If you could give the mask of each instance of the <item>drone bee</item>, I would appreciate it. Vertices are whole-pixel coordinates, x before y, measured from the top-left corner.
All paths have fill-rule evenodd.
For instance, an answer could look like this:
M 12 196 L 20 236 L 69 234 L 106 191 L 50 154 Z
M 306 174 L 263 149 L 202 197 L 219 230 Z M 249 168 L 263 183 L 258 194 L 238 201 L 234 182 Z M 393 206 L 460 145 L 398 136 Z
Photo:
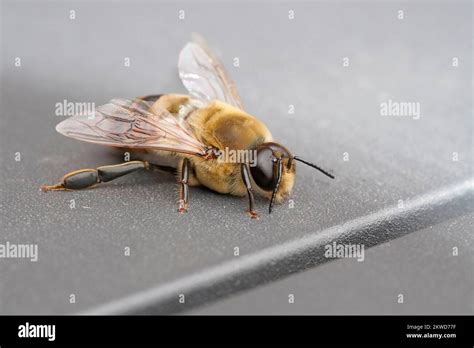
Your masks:
M 83 141 L 120 148 L 130 152 L 138 159 L 115 165 L 102 166 L 95 169 L 84 169 L 67 173 L 56 185 L 40 187 L 45 191 L 86 189 L 136 171 L 156 167 L 163 169 L 172 168 L 176 173 L 180 187 L 178 209 L 181 214 L 187 211 L 189 200 L 189 187 L 201 185 L 220 193 L 248 197 L 250 218 L 258 218 L 255 210 L 254 193 L 269 199 L 269 214 L 276 202 L 280 202 L 289 196 L 295 181 L 296 161 L 309 165 L 334 180 L 332 175 L 318 166 L 291 154 L 288 149 L 274 141 L 268 128 L 255 117 L 245 112 L 234 83 L 220 62 L 208 47 L 202 37 L 194 36 L 193 40 L 185 45 L 180 53 L 178 63 L 179 76 L 190 95 L 170 94 L 140 97 L 133 100 L 113 99 L 107 104 L 97 107 L 92 114 L 72 116 L 57 125 L 56 130 L 63 135 Z M 219 160 L 225 149 L 255 151 L 256 156 L 254 166 L 244 161 L 237 163 L 229 163 Z

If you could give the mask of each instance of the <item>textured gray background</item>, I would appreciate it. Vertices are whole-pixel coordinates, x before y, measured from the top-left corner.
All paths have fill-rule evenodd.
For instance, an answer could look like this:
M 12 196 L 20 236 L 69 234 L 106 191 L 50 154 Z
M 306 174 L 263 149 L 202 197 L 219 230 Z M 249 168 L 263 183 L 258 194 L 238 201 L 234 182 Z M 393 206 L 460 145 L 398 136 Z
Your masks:
M 0 259 L 0 314 L 47 313 L 172 313 L 192 308 L 192 313 L 406 313 L 474 313 L 473 297 L 472 166 L 472 6 L 470 2 L 351 3 L 181 2 L 24 2 L 2 1 L 1 156 L 1 243 L 39 243 L 39 261 Z M 183 217 L 176 213 L 176 187 L 172 176 L 156 172 L 136 173 L 90 191 L 45 194 L 38 191 L 41 184 L 54 182 L 67 171 L 121 161 L 104 148 L 68 139 L 53 131 L 62 118 L 54 115 L 57 101 L 104 103 L 113 97 L 131 97 L 152 93 L 185 92 L 175 70 L 178 52 L 194 31 L 204 35 L 233 75 L 247 110 L 267 123 L 274 136 L 295 152 L 335 171 L 335 182 L 299 165 L 292 209 L 287 202 L 267 216 L 267 202 L 257 202 L 263 218 L 253 222 L 245 216 L 246 201 L 200 189 L 192 189 L 190 213 Z M 325 263 L 320 247 L 332 240 L 356 242 L 371 246 L 404 236 L 367 251 L 366 261 L 342 260 Z M 421 120 L 379 115 L 380 102 L 388 100 L 421 102 Z M 406 307 L 393 306 L 398 293 L 406 294 Z M 293 291 L 297 297 L 294 307 L 287 307 L 287 295 Z M 214 302 L 226 295 L 229 299 L 201 309 L 194 306 Z M 309 268 L 306 272 L 269 284 L 280 277 Z M 264 283 L 268 284 L 233 297 L 235 293 Z M 186 305 L 178 304 L 178 294 L 186 293 Z M 449 256 L 454 245 L 461 249 L 458 257 Z M 405 20 L 397 20 L 397 10 L 405 10 Z M 342 57 L 350 57 L 350 67 L 342 67 Z M 452 57 L 459 57 L 460 67 L 451 67 Z M 123 67 L 124 57 L 131 57 L 131 68 Z M 233 57 L 240 57 L 240 68 L 232 67 Z M 177 19 L 180 8 L 186 11 L 186 20 Z M 288 21 L 288 9 L 295 10 L 295 20 Z M 295 104 L 295 114 L 288 115 L 288 104 Z M 22 59 L 22 67 L 14 67 L 15 56 Z M 131 247 L 131 257 L 123 256 L 124 247 Z M 240 247 L 241 257 L 233 257 L 234 247 Z M 76 20 L 69 20 L 70 9 L 76 10 Z M 68 302 L 71 293 L 76 294 L 76 305 Z M 21 152 L 21 162 L 14 161 L 14 152 Z M 459 161 L 452 162 L 452 152 L 459 152 Z M 70 199 L 75 199 L 77 208 L 69 209 Z M 399 200 L 406 202 L 403 209 L 396 208 Z M 342 161 L 346 151 L 350 161 Z
M 473 214 L 469 214 L 455 221 L 451 220 L 367 250 L 364 261 L 360 263 L 353 259 L 346 259 L 323 265 L 313 270 L 304 272 L 203 308 L 192 311 L 193 314 L 329 314 L 418 314 L 472 314 L 474 310 L 473 300 L 474 296 L 473 288 L 472 261 L 473 238 L 466 239 L 466 231 L 472 230 L 472 222 Z M 459 256 L 453 258 L 451 249 L 455 246 L 462 246 Z M 397 302 L 399 293 L 403 295 L 403 304 Z M 289 294 L 293 295 L 294 303 L 289 303 Z

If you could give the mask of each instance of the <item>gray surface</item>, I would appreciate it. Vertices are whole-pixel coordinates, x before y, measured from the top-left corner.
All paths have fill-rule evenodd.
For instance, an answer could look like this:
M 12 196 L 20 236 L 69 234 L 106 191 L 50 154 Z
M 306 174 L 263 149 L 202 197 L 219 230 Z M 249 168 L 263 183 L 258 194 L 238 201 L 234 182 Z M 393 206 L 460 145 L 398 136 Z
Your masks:
M 151 312 L 174 312 L 182 308 L 177 303 L 178 294 L 189 290 L 188 305 L 198 305 L 324 262 L 317 250 L 326 240 L 358 240 L 370 246 L 458 217 L 462 223 L 453 225 L 453 238 L 465 239 L 472 256 L 472 228 L 460 217 L 472 211 L 472 159 L 472 36 L 470 3 L 387 3 L 308 3 L 271 5 L 263 3 L 147 3 L 140 7 L 128 2 L 74 3 L 38 3 L 2 1 L 1 170 L 1 242 L 39 243 L 39 261 L 0 259 L 0 313 Z M 250 221 L 244 213 L 246 200 L 219 195 L 203 189 L 192 189 L 190 213 L 181 217 L 176 212 L 176 188 L 172 177 L 159 173 L 137 173 L 90 191 L 46 194 L 37 191 L 41 184 L 53 182 L 69 170 L 119 162 L 118 158 L 102 148 L 64 138 L 53 130 L 62 117 L 54 116 L 55 103 L 65 100 L 100 104 L 115 96 L 130 97 L 152 93 L 184 92 L 176 72 L 177 53 L 193 31 L 202 33 L 217 51 L 235 79 L 247 109 L 268 124 L 274 136 L 296 153 L 332 169 L 338 178 L 331 182 L 308 168 L 299 167 L 293 209 L 286 203 L 258 221 Z M 379 102 L 389 99 L 421 102 L 421 120 L 379 116 Z M 367 263 L 337 270 L 338 261 L 312 270 L 317 273 L 331 267 L 350 284 L 366 284 L 353 269 Z M 472 281 L 461 274 L 455 287 L 445 289 L 445 297 L 472 294 Z M 327 313 L 358 312 L 338 302 L 335 290 Z M 369 302 L 361 312 L 389 313 L 391 308 Z M 458 269 L 473 269 L 472 257 L 458 258 Z M 426 253 L 435 253 L 440 239 L 426 239 Z M 407 292 L 416 289 L 413 280 L 418 274 L 410 273 L 405 283 Z M 418 270 L 429 266 L 423 257 L 412 259 Z M 402 6 L 407 19 L 398 22 L 395 12 Z M 295 21 L 287 21 L 288 7 L 297 11 Z M 186 9 L 186 21 L 177 20 L 178 9 Z M 123 57 L 132 57 L 132 67 L 123 68 Z M 351 66 L 344 69 L 341 64 L 344 56 L 351 58 Z M 459 68 L 450 67 L 453 55 L 460 58 Z M 69 9 L 76 9 L 77 20 L 68 20 Z M 22 57 L 22 68 L 14 68 L 14 57 Z M 240 57 L 240 68 L 231 67 L 234 56 Z M 296 114 L 288 115 L 288 104 L 295 104 Z M 259 200 L 258 209 L 264 213 L 268 204 Z M 131 247 L 131 257 L 122 256 L 125 246 Z M 232 253 L 237 245 L 243 257 L 235 258 Z M 22 162 L 14 162 L 14 152 L 21 152 Z M 68 304 L 70 293 L 76 294 L 76 304 Z M 405 201 L 405 208 L 397 212 L 398 200 Z M 452 162 L 452 152 L 459 152 L 459 162 Z M 77 209 L 69 209 L 70 199 L 76 199 Z M 350 161 L 343 161 L 343 152 L 349 152 Z
M 315 269 L 292 276 L 285 279 L 190 312 L 198 315 L 256 314 L 262 315 L 287 314 L 364 314 L 447 315 L 472 314 L 474 310 L 474 280 L 472 271 L 474 243 L 472 238 L 467 239 L 464 231 L 472 229 L 473 213 L 461 218 L 447 221 L 365 251 L 365 258 L 361 263 L 353 259 L 344 259 L 329 263 Z M 398 303 L 398 294 L 403 294 L 403 303 Z M 458 248 L 458 256 L 453 255 L 453 248 Z M 289 303 L 290 294 L 294 296 L 294 303 Z

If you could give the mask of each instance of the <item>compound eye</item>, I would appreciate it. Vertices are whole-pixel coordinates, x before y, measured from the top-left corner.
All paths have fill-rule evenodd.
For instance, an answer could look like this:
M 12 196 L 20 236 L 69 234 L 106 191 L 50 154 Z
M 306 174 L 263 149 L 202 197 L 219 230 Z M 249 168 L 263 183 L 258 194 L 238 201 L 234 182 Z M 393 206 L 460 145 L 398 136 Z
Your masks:
M 257 157 L 256 166 L 250 167 L 250 171 L 253 179 L 258 186 L 262 189 L 266 191 L 271 191 L 273 188 L 273 181 L 274 170 L 273 159 L 274 157 L 272 149 L 269 147 L 263 147 L 257 150 Z

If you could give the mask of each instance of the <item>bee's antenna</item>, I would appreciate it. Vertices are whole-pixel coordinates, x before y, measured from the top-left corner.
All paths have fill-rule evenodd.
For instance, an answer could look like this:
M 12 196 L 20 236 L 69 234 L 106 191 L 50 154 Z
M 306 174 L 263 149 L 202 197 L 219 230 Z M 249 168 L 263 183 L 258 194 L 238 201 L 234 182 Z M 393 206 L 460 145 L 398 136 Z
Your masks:
M 276 183 L 272 193 L 272 195 L 269 207 L 269 215 L 272 211 L 272 209 L 274 205 L 275 198 L 281 182 L 283 169 L 282 162 L 281 158 L 279 158 L 274 161 L 274 168 L 276 168 Z
M 324 174 L 332 179 L 336 178 L 331 174 L 319 167 L 314 164 L 300 158 L 301 157 L 293 156 L 294 161 L 295 160 L 303 163 L 318 170 Z

